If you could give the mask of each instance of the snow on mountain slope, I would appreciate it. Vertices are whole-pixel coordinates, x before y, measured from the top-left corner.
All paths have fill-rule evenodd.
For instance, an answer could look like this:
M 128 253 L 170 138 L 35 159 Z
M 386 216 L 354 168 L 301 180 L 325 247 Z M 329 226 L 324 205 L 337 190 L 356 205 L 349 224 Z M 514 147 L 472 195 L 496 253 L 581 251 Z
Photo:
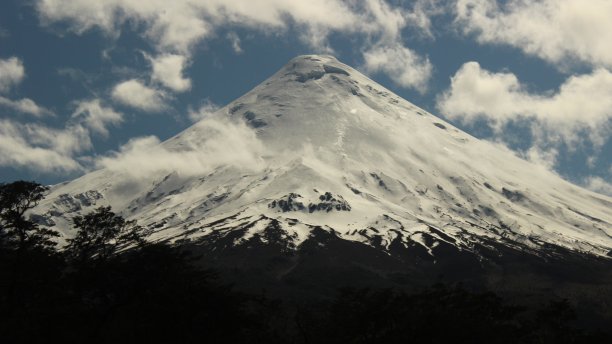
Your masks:
M 612 199 L 572 185 L 545 169 L 517 157 L 505 148 L 475 138 L 397 96 L 352 68 L 329 56 L 310 55 L 295 58 L 273 76 L 245 95 L 174 137 L 160 144 L 141 147 L 136 144 L 104 162 L 105 168 L 53 188 L 37 210 L 42 223 L 55 226 L 69 237 L 70 218 L 100 205 L 112 205 L 115 211 L 155 229 L 152 240 L 197 240 L 203 238 L 232 238 L 234 245 L 247 243 L 254 238 L 265 243 L 272 231 L 289 250 L 298 248 L 318 228 L 346 240 L 362 242 L 385 251 L 393 244 L 420 245 L 435 257 L 436 247 L 445 243 L 467 252 L 492 240 L 517 249 L 543 253 L 549 244 L 599 256 L 612 256 Z

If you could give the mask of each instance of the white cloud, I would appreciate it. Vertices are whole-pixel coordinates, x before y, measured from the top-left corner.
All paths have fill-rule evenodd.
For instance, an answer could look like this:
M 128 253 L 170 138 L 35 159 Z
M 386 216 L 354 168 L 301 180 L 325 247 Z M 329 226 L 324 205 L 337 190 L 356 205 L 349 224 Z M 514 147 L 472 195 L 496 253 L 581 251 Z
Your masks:
M 85 171 L 88 164 L 81 164 L 92 158 L 82 155 L 86 152 L 91 151 L 93 147 L 90 136 L 90 131 L 95 132 L 103 136 L 108 136 L 108 125 L 116 125 L 122 121 L 122 115 L 110 108 L 102 105 L 98 99 L 79 102 L 71 118 L 62 129 L 58 129 L 35 123 L 29 123 L 25 124 L 6 119 L 0 121 L 0 166 L 8 166 L 25 169 L 30 169 L 37 172 L 50 173 L 81 172 Z
M 330 31 L 328 28 L 322 27 L 316 27 L 312 26 L 310 27 L 306 27 L 299 29 L 298 37 L 301 42 L 307 46 L 311 50 L 316 53 L 327 54 L 334 54 L 335 52 L 331 46 L 329 42 L 328 38 Z
M 546 150 L 539 146 L 544 142 L 537 142 L 531 147 L 523 154 L 523 158 L 527 160 L 537 164 L 543 166 L 552 171 L 557 163 L 557 160 L 559 155 L 559 151 L 553 147 L 548 147 Z M 542 139 L 539 136 L 538 139 Z
M 236 54 L 241 54 L 243 51 L 241 47 L 241 40 L 237 33 L 233 32 L 229 32 L 226 37 L 230 42 L 232 46 L 232 48 Z
M 422 33 L 425 37 L 434 38 L 434 33 L 432 29 L 432 18 L 449 12 L 448 10 L 449 2 L 444 0 L 414 0 L 412 11 L 405 14 L 407 25 L 420 29 L 416 33 Z
M 108 137 L 109 133 L 107 126 L 110 125 L 119 125 L 123 120 L 123 115 L 109 107 L 102 106 L 100 99 L 93 99 L 79 102 L 71 117 L 77 120 L 92 131 L 99 134 L 104 137 Z
M 37 9 L 42 21 L 47 24 L 66 23 L 74 32 L 82 33 L 95 27 L 99 28 L 111 36 L 117 36 L 126 21 L 139 23 L 130 27 L 142 28 L 140 34 L 151 42 L 160 55 L 175 54 L 189 59 L 194 46 L 199 42 L 213 36 L 220 27 L 248 28 L 266 33 L 287 33 L 292 26 L 302 33 L 301 39 L 317 51 L 332 51 L 327 38 L 332 33 L 356 34 L 365 36 L 364 50 L 376 42 L 386 46 L 400 44 L 402 30 L 408 26 L 421 30 L 430 35 L 430 22 L 427 16 L 436 6 L 437 0 L 418 0 L 410 12 L 399 6 L 393 6 L 384 0 L 320 0 L 298 1 L 276 0 L 181 0 L 169 2 L 164 0 L 97 0 L 37 0 Z M 187 89 L 186 82 L 173 63 L 169 73 L 157 73 L 156 80 L 169 82 L 164 85 L 176 91 Z M 404 71 L 399 84 L 422 82 Z M 411 50 L 409 55 L 402 51 L 404 61 L 407 57 L 413 62 L 424 60 Z M 241 50 L 238 40 L 230 38 L 235 52 Z M 383 72 L 390 73 L 390 68 L 378 68 Z
M 82 171 L 84 167 L 76 160 L 75 155 L 91 149 L 92 146 L 88 129 L 79 123 L 68 123 L 64 129 L 56 129 L 33 123 L 25 124 L 5 119 L 0 121 L 0 166 L 8 166 L 18 168 L 31 169 L 39 172 L 54 173 L 61 172 Z M 8 91 L 22 81 L 25 76 L 25 72 L 22 62 L 16 58 L 11 58 L 7 60 L 0 60 L 0 91 Z M 26 98 L 15 100 L 0 96 L 0 106 L 37 117 L 50 116 L 54 115 L 51 111 L 36 104 L 33 100 Z M 82 122 L 94 129 L 96 123 L 90 117 Z
M 612 127 L 612 73 L 605 69 L 598 69 L 589 74 L 569 77 L 556 91 L 539 94 L 530 93 L 514 74 L 507 72 L 494 73 L 483 69 L 475 62 L 468 62 L 463 65 L 451 79 L 451 87 L 438 98 L 437 106 L 441 113 L 448 118 L 469 124 L 484 120 L 495 130 L 495 134 L 503 139 L 505 133 L 515 138 L 516 129 L 510 129 L 512 124 L 523 123 L 531 133 L 531 142 L 522 142 L 531 146 L 522 154 L 528 159 L 552 169 L 556 165 L 560 147 L 564 147 L 564 154 L 574 154 L 587 144 L 594 148 L 594 154 L 601 154 L 600 149 L 611 139 Z
M 145 2 L 137 0 L 101 0 L 97 1 L 83 0 L 39 0 L 37 6 L 40 17 L 48 23 L 67 21 L 75 32 L 81 33 L 97 26 L 110 34 L 116 35 L 123 22 L 133 19 L 147 25 L 144 34 L 162 51 L 188 52 L 196 42 L 213 34 L 215 28 L 222 25 L 231 25 L 270 29 L 271 28 L 284 29 L 288 24 L 287 19 L 310 26 L 322 26 L 340 29 L 346 29 L 356 22 L 357 15 L 341 0 L 312 0 L 308 2 L 277 0 L 181 0 L 170 3 L 163 0 L 150 0 Z
M 149 87 L 145 85 L 140 81 L 136 79 L 133 79 L 117 84 L 112 91 L 112 98 L 119 103 L 147 112 L 158 112 L 163 111 L 166 107 L 164 100 L 165 94 L 158 90 Z
M 8 108 L 17 111 L 21 113 L 28 114 L 37 117 L 50 116 L 54 114 L 49 110 L 36 104 L 32 99 L 26 98 L 15 100 L 10 99 L 0 96 L 0 106 Z
M 612 183 L 609 182 L 600 177 L 589 177 L 584 181 L 584 186 L 588 189 L 595 192 L 607 195 L 612 197 Z
M 193 122 L 197 122 L 204 119 L 209 118 L 213 113 L 217 111 L 220 107 L 207 99 L 204 104 L 200 106 L 198 110 L 189 109 L 188 114 L 189 119 Z
M 191 87 L 191 80 L 183 76 L 183 70 L 187 61 L 185 56 L 173 54 L 166 54 L 150 59 L 153 69 L 152 80 L 160 83 L 171 90 L 178 92 L 183 92 L 189 90 Z
M 428 59 L 420 57 L 417 53 L 399 44 L 387 46 L 378 46 L 364 52 L 363 55 L 365 61 L 364 68 L 369 73 L 384 72 L 389 76 L 393 82 L 402 87 L 412 87 L 424 93 L 433 68 Z
M 496 119 L 512 118 L 522 114 L 527 110 L 532 111 L 527 104 L 521 105 L 525 98 L 530 99 L 529 95 L 524 93 L 518 80 L 514 74 L 508 73 L 492 73 L 482 69 L 477 62 L 467 62 L 459 69 L 451 79 L 450 89 L 438 100 L 438 107 L 443 114 L 449 118 L 469 121 L 481 116 L 485 116 Z
M 92 146 L 87 129 L 79 125 L 70 125 L 63 129 L 58 130 L 35 124 L 20 125 L 22 131 L 30 144 L 49 148 L 61 154 L 72 155 L 85 151 L 90 150 Z
M 395 41 L 400 35 L 401 29 L 406 26 L 406 15 L 402 9 L 393 7 L 385 1 L 379 0 L 365 0 L 365 9 L 373 20 L 372 22 L 380 25 L 380 29 L 374 27 L 374 30 L 379 30 L 383 33 L 385 37 L 391 41 Z
M 556 93 L 543 95 L 529 93 L 514 74 L 508 72 L 494 73 L 482 69 L 477 62 L 468 62 L 463 65 L 451 79 L 451 87 L 438 100 L 438 108 L 446 116 L 452 119 L 467 121 L 472 121 L 478 118 L 485 118 L 495 122 L 504 122 L 522 117 L 532 117 L 543 123 L 565 125 L 584 125 L 595 129 L 612 118 L 612 73 L 605 69 L 598 69 L 589 74 L 569 77 L 562 85 Z
M 501 5 L 496 0 L 457 0 L 456 5 L 456 24 L 467 34 L 474 34 L 479 42 L 484 43 L 505 44 L 516 47 L 527 53 L 565 67 L 569 62 L 578 61 L 595 66 L 612 67 L 612 22 L 609 17 L 612 12 L 612 0 L 542 0 L 538 1 L 510 0 Z
M 21 60 L 15 57 L 12 57 L 8 59 L 0 59 L 0 92 L 7 92 L 13 87 L 17 85 L 24 79 L 25 75 L 25 70 L 23 64 Z
M 21 60 L 15 57 L 12 57 L 8 59 L 0 59 L 0 93 L 4 93 L 9 91 L 14 87 L 20 84 L 25 77 L 25 69 Z M 54 114 L 49 110 L 36 104 L 32 99 L 26 98 L 15 100 L 0 96 L 0 107 L 4 107 L 21 113 L 31 115 L 37 117 L 49 116 Z
M 53 129 L 34 124 L 21 124 L 6 120 L 0 120 L 0 166 L 7 166 L 30 169 L 40 172 L 65 172 L 82 170 L 81 165 L 73 158 L 74 154 L 91 148 L 91 144 L 87 130 L 79 126 L 72 126 L 62 130 Z
M 210 171 L 211 168 L 221 165 L 227 165 L 256 170 L 262 167 L 263 161 L 261 157 L 264 151 L 263 145 L 257 138 L 254 131 L 241 122 L 237 123 L 208 118 L 194 125 L 195 131 L 182 133 L 181 146 L 173 146 L 171 141 L 163 144 L 155 137 L 150 136 L 132 139 L 118 151 L 97 161 L 97 167 L 125 173 L 143 179 L 143 175 L 161 173 L 176 172 L 183 176 L 199 175 Z

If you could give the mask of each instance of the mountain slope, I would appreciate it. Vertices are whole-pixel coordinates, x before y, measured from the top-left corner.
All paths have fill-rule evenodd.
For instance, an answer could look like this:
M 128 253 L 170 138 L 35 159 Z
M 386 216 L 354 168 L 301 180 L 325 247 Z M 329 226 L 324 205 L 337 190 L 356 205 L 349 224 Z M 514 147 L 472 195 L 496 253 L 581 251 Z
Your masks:
M 549 245 L 601 257 L 612 254 L 612 199 L 580 188 L 498 146 L 475 138 L 404 100 L 333 57 L 312 55 L 296 57 L 267 81 L 206 119 L 149 151 L 147 167 L 132 163 L 121 165 L 133 155 L 71 182 L 56 186 L 38 209 L 41 222 L 65 229 L 71 217 L 99 205 L 109 204 L 125 216 L 155 228 L 154 240 L 202 240 L 206 238 L 233 238 L 232 245 L 247 243 L 253 238 L 265 243 L 267 231 L 274 229 L 277 238 L 287 250 L 295 250 L 312 236 L 315 229 L 334 234 L 343 240 L 362 243 L 388 253 L 395 247 L 417 247 L 435 260 L 436 252 L 446 246 L 478 255 L 476 247 L 493 243 L 538 255 L 547 255 Z M 223 155 L 225 148 L 235 159 L 208 159 L 212 154 Z M 184 160 L 174 166 L 174 160 L 156 160 L 162 155 Z M 244 146 L 234 143 L 249 137 Z

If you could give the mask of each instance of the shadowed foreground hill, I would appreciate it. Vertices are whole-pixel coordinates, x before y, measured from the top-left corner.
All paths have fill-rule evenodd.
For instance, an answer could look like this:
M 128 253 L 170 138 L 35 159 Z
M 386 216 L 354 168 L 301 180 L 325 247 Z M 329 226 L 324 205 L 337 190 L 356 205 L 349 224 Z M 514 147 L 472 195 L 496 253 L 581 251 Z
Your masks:
M 531 343 L 606 343 L 612 338 L 600 332 L 579 330 L 570 303 L 558 300 L 519 306 L 492 293 L 469 291 L 463 288 L 439 285 L 410 292 L 381 288 L 359 289 L 340 289 L 316 301 L 300 302 L 295 299 L 278 299 L 274 294 L 262 295 L 240 292 L 219 282 L 214 271 L 201 269 L 203 257 L 195 257 L 183 247 L 143 241 L 148 232 L 133 221 L 126 221 L 104 206 L 74 220 L 75 238 L 61 251 L 49 240 L 56 235 L 53 231 L 42 230 L 23 214 L 40 200 L 45 189 L 35 183 L 17 182 L 0 186 L 0 268 L 3 274 L 0 284 L 0 334 L 6 343 L 64 342 L 111 343 L 133 342 L 230 343 L 394 343 L 417 342 L 443 343 L 450 342 Z

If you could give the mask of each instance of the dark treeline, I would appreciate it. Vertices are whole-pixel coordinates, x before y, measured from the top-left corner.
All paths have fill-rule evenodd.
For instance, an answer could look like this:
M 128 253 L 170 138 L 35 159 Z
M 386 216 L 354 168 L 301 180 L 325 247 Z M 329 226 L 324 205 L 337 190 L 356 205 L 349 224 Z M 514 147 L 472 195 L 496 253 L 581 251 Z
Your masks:
M 2 343 L 28 343 L 60 341 L 64 343 L 110 343 L 133 342 L 188 343 L 433 343 L 459 342 L 516 343 L 581 343 L 612 342 L 610 337 L 601 332 L 588 332 L 574 327 L 574 312 L 566 301 L 551 302 L 535 307 L 516 307 L 492 293 L 473 293 L 461 288 L 437 285 L 416 294 L 387 289 L 341 289 L 336 296 L 316 302 L 283 302 L 272 298 L 242 293 L 220 282 L 213 271 L 201 268 L 198 258 L 180 247 L 146 241 L 147 229 L 116 215 L 107 207 L 101 207 L 90 213 L 73 219 L 74 237 L 60 248 L 56 245 L 57 233 L 39 226 L 25 215 L 43 198 L 46 188 L 36 183 L 19 181 L 0 185 L 0 336 Z

